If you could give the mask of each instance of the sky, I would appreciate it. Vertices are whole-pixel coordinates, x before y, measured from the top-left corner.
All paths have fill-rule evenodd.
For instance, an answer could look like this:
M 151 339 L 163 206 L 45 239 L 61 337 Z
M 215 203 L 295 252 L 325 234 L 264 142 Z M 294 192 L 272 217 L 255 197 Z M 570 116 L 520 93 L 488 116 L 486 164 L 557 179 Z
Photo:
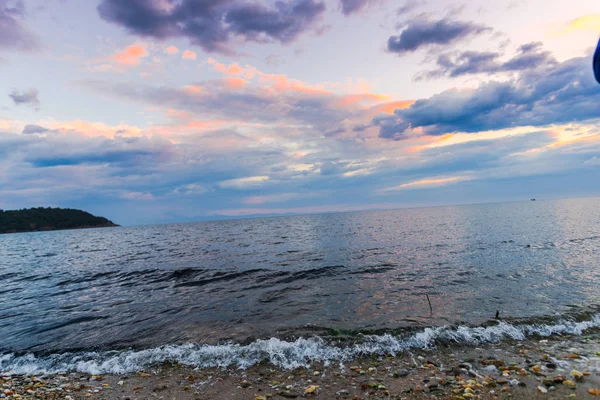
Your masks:
M 596 0 L 417 1 L 369 0 L 0 0 L 0 209 L 48 206 L 80 208 L 126 225 L 251 216 L 344 211 L 600 195 L 600 86 L 594 80 L 591 63 L 600 32 L 600 3 Z

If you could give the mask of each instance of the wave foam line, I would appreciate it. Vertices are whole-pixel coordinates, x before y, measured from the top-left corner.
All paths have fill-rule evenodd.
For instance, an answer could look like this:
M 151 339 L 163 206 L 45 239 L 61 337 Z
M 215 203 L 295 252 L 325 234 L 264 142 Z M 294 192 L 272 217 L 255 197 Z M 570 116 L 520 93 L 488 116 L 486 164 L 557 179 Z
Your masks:
M 571 321 L 561 321 L 553 325 L 514 325 L 504 322 L 488 327 L 470 327 L 466 326 L 426 328 L 422 331 L 407 337 L 385 335 L 365 335 L 356 343 L 346 346 L 338 346 L 320 337 L 300 338 L 292 342 L 273 338 L 266 340 L 259 340 L 247 345 L 232 344 L 214 345 L 199 344 L 167 345 L 152 349 L 96 352 L 66 353 L 43 356 L 6 354 L 0 355 L 0 371 L 6 374 L 24 374 L 28 375 L 64 372 L 77 372 L 97 375 L 104 374 L 119 374 L 137 371 L 166 362 L 172 362 L 200 368 L 236 366 L 241 369 L 245 369 L 266 359 L 277 367 L 288 370 L 308 366 L 309 362 L 320 361 L 328 365 L 333 361 L 344 362 L 363 356 L 378 354 L 394 354 L 413 348 L 430 349 L 435 347 L 435 343 L 452 343 L 474 345 L 485 343 L 493 343 L 508 339 L 523 340 L 528 336 L 537 335 L 546 337 L 558 334 L 581 335 L 585 330 L 600 326 L 600 314 L 595 314 L 590 321 L 577 322 Z

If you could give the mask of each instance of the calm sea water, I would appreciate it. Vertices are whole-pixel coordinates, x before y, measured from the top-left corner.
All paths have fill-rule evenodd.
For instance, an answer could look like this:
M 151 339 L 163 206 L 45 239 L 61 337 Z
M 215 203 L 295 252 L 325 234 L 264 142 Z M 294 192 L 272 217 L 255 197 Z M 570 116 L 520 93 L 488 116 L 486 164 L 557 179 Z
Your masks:
M 145 348 L 185 342 L 212 343 L 320 332 L 327 328 L 346 330 L 387 330 L 405 327 L 465 323 L 476 325 L 491 319 L 498 309 L 503 317 L 524 318 L 561 314 L 575 308 L 600 305 L 600 198 L 528 202 L 203 222 L 196 223 L 4 235 L 0 237 L 0 351 L 49 353 L 90 349 Z M 432 300 L 433 316 L 429 310 L 426 295 Z

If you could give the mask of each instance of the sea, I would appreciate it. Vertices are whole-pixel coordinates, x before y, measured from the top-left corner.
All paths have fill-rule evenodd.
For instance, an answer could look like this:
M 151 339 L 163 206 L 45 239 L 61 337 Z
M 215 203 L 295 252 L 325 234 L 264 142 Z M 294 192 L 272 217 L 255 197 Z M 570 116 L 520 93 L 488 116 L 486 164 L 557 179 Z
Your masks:
M 306 365 L 307 361 L 340 362 L 364 355 L 393 353 L 412 348 L 432 348 L 447 342 L 469 345 L 524 338 L 531 335 L 582 334 L 588 329 L 600 327 L 600 198 L 585 198 L 276 217 L 0 235 L 0 372 L 33 374 L 66 371 L 93 373 L 126 373 L 164 362 L 177 362 L 198 367 L 246 367 L 265 360 L 285 369 Z

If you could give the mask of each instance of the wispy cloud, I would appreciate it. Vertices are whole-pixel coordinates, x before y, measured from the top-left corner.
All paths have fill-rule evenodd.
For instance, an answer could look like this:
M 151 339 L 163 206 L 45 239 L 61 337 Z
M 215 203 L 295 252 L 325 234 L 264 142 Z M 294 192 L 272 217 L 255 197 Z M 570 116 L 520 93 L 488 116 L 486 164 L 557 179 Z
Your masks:
M 543 49 L 543 45 L 539 42 L 525 44 L 519 47 L 516 55 L 505 61 L 500 61 L 501 54 L 496 52 L 488 52 L 468 51 L 452 53 L 443 53 L 437 57 L 437 68 L 430 71 L 423 72 L 417 75 L 417 80 L 424 79 L 438 78 L 444 76 L 452 78 L 472 74 L 483 74 L 492 75 L 492 74 L 552 68 L 557 62 L 553 55 L 548 51 Z
M 219 183 L 219 187 L 226 189 L 244 189 L 261 187 L 270 180 L 269 176 L 250 176 L 252 177 L 247 177 L 231 179 L 223 181 Z
M 556 35 L 562 35 L 567 34 L 576 31 L 587 31 L 596 33 L 600 31 L 600 14 L 590 14 L 572 20 L 565 24 L 566 26 L 557 30 Z
M 279 194 L 252 196 L 246 197 L 241 201 L 245 204 L 252 205 L 256 205 L 272 203 L 283 203 L 295 199 L 308 197 L 311 195 L 307 193 L 279 193 Z
M 18 0 L 12 7 L 7 1 L 3 0 L 0 3 L 0 49 L 27 51 L 33 51 L 41 48 L 40 42 L 38 36 L 31 31 L 25 24 L 26 12 L 24 2 Z
M 423 179 L 406 183 L 396 186 L 388 188 L 383 190 L 385 192 L 401 190 L 410 189 L 423 189 L 442 186 L 452 184 L 471 179 L 470 177 L 462 176 L 456 176 L 454 177 L 449 177 L 431 178 Z
M 124 199 L 136 201 L 150 201 L 154 199 L 154 197 L 151 193 L 141 192 L 128 192 L 123 194 L 120 196 Z

